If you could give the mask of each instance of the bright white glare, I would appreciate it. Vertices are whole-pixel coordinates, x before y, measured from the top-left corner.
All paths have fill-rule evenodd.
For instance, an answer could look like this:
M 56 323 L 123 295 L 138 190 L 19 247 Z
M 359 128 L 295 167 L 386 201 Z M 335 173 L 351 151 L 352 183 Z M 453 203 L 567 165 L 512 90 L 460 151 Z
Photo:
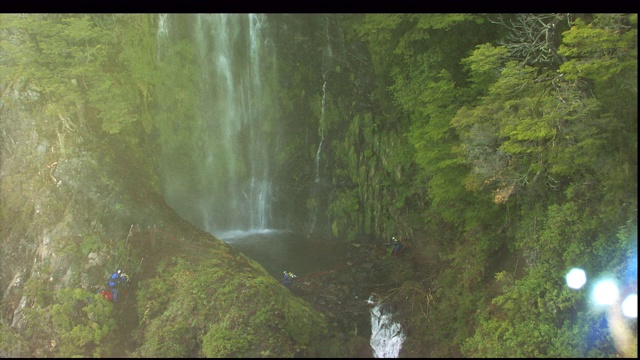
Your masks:
M 630 318 L 637 318 L 637 294 L 629 294 L 625 299 L 622 304 L 622 311 L 624 315 Z
M 566 276 L 566 281 L 568 286 L 573 289 L 580 289 L 586 282 L 586 274 L 584 270 L 577 268 L 572 268 Z
M 594 287 L 593 296 L 597 304 L 602 305 L 611 305 L 617 300 L 618 296 L 618 288 L 616 284 L 611 280 L 602 280 Z

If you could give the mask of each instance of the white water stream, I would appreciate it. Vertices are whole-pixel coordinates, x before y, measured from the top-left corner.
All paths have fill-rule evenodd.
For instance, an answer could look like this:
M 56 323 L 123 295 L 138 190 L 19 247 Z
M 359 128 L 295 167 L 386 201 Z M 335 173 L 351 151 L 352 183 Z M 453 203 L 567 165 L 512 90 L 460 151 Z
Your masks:
M 324 129 L 325 125 L 326 93 L 326 84 L 327 86 L 326 76 L 329 70 L 333 55 L 333 52 L 331 48 L 331 40 L 329 34 L 329 23 L 327 18 L 325 30 L 327 45 L 323 54 L 321 70 L 323 82 L 322 89 L 321 111 L 319 123 L 320 133 L 320 139 L 315 158 L 315 181 L 312 189 L 311 198 L 313 201 L 313 207 L 310 212 L 310 224 L 308 234 L 309 237 L 314 232 L 317 219 L 317 215 L 320 205 L 320 186 L 321 180 L 320 167 L 322 147 L 325 139 Z
M 371 347 L 375 358 L 397 358 L 402 347 L 405 337 L 400 324 L 392 320 L 392 316 L 385 305 L 379 302 L 371 311 L 371 328 L 372 332 L 370 342 Z

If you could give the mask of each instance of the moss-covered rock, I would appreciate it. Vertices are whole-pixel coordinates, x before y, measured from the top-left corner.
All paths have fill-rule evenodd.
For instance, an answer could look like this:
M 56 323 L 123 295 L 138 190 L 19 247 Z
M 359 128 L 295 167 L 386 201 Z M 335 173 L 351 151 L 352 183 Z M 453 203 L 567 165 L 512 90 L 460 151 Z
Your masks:
M 0 219 L 2 240 L 0 283 L 3 291 L 2 312 L 2 354 L 25 357 L 70 356 L 148 356 L 179 357 L 198 356 L 237 357 L 292 356 L 326 333 L 326 324 L 322 315 L 282 286 L 258 264 L 242 255 L 231 246 L 196 228 L 176 215 L 137 170 L 136 157 L 114 156 L 119 142 L 112 138 L 102 138 L 88 131 L 50 130 L 47 124 L 50 118 L 38 118 L 6 103 L 2 112 L 3 130 L 2 138 L 6 146 L 2 156 L 0 191 L 3 206 Z M 99 298 L 93 303 L 87 302 L 115 268 L 123 268 L 132 278 L 131 295 L 113 304 Z M 65 148 L 79 150 L 62 152 L 58 148 L 58 131 L 65 131 Z
M 224 250 L 205 250 L 196 263 L 185 259 L 190 255 L 165 260 L 155 277 L 141 284 L 138 293 L 138 310 L 143 328 L 139 355 L 152 357 L 161 356 L 183 357 L 188 356 L 227 357 L 254 357 L 267 355 L 291 357 L 298 347 L 308 345 L 310 341 L 326 334 L 326 324 L 323 315 L 314 310 L 307 302 L 294 296 L 259 266 L 242 255 L 230 253 Z

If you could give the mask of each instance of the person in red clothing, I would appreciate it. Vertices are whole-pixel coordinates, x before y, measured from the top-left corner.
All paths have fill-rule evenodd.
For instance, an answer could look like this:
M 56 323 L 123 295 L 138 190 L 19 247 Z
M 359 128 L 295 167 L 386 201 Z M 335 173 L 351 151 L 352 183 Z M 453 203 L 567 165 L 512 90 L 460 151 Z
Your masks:
M 105 300 L 109 301 L 113 301 L 113 294 L 111 291 L 102 289 L 99 293 Z

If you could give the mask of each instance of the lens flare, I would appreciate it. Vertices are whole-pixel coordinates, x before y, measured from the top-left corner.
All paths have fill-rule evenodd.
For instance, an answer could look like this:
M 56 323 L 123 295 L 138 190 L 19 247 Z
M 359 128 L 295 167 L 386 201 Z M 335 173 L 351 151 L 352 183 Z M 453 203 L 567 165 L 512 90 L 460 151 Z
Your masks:
M 625 299 L 622 304 L 622 311 L 625 316 L 631 318 L 637 318 L 637 294 L 629 294 Z
M 581 269 L 577 268 L 572 268 L 566 276 L 566 281 L 568 286 L 573 289 L 580 289 L 585 284 L 587 280 L 585 271 Z
M 593 297 L 595 301 L 599 305 L 613 305 L 618 298 L 618 288 L 616 284 L 611 280 L 604 280 L 597 283 L 593 291 Z

